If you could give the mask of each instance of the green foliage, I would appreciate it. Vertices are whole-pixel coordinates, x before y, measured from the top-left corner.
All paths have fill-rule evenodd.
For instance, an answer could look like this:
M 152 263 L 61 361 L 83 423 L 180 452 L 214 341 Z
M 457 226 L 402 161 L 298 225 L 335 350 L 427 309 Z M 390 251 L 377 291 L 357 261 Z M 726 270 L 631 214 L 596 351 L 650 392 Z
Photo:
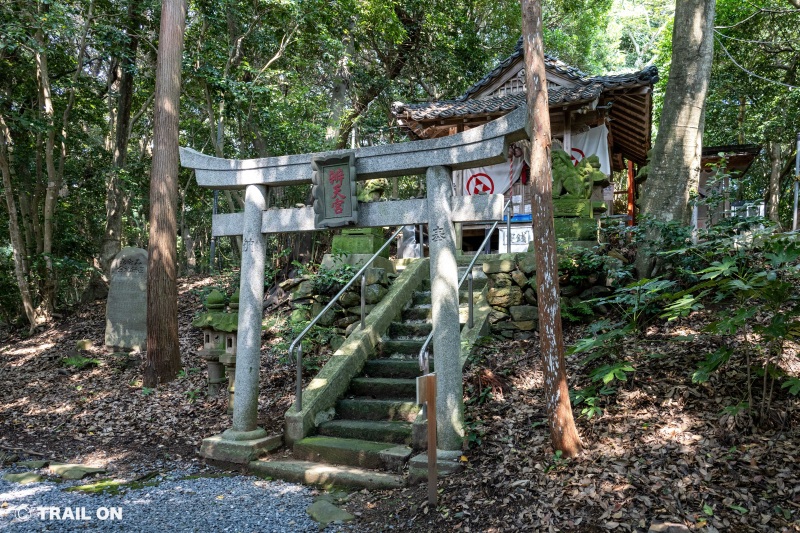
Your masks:
M 800 392 L 800 378 L 793 377 L 787 379 L 781 386 L 782 389 L 788 389 L 788 392 L 796 397 Z
M 607 364 L 594 369 L 590 373 L 590 377 L 592 381 L 601 381 L 605 385 L 609 385 L 615 380 L 623 382 L 627 381 L 627 375 L 636 371 L 630 363 L 623 361 L 611 364 Z
M 76 354 L 62 359 L 62 365 L 71 367 L 77 370 L 81 370 L 98 366 L 101 364 L 100 360 L 93 358 L 88 358 L 80 354 Z
M 198 389 L 190 389 L 184 392 L 184 394 L 190 403 L 194 403 L 200 394 L 200 390 Z
M 691 378 L 693 383 L 703 383 L 709 380 L 711 373 L 715 371 L 728 361 L 733 353 L 732 349 L 725 347 L 721 347 L 712 353 L 707 355 L 704 361 L 696 371 L 692 374 Z
M 352 279 L 357 270 L 352 266 L 341 261 L 337 261 L 335 256 L 334 259 L 335 268 L 319 268 L 317 272 L 312 279 L 314 283 L 315 290 L 318 294 L 330 296 L 334 295 L 341 290 L 344 285 Z
M 633 329 L 640 329 L 650 320 L 661 312 L 665 303 L 669 301 L 672 295 L 669 290 L 676 286 L 676 282 L 670 280 L 656 279 L 642 279 L 623 287 L 617 288 L 616 292 L 609 296 L 595 300 L 597 303 L 613 306 L 621 315 L 626 323 Z

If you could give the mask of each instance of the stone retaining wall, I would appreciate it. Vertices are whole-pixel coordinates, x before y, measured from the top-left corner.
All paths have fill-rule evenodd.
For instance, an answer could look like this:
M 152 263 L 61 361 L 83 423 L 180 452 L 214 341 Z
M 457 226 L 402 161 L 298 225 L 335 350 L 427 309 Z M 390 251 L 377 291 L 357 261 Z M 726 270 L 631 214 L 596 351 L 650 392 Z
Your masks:
M 344 284 L 337 284 L 321 289 L 318 276 L 308 275 L 284 281 L 280 287 L 285 291 L 289 291 L 292 310 L 290 321 L 294 323 L 306 322 L 319 314 L 341 288 Z M 317 324 L 322 327 L 333 327 L 340 337 L 339 346 L 346 336 L 349 335 L 359 322 L 361 314 L 361 285 L 360 280 L 354 283 L 320 319 Z M 366 278 L 365 299 L 365 313 L 368 314 L 386 295 L 396 275 L 390 274 L 383 268 L 370 268 L 365 271 Z M 334 350 L 338 349 L 338 345 L 333 345 Z
M 538 313 L 536 287 L 536 268 L 534 252 L 510 254 L 499 254 L 484 261 L 483 270 L 488 279 L 486 298 L 492 309 L 489 319 L 491 333 L 507 338 L 518 340 L 530 339 L 538 329 Z M 601 270 L 586 276 L 579 282 L 560 278 L 562 305 L 574 305 L 610 293 L 611 289 L 605 286 L 606 276 Z

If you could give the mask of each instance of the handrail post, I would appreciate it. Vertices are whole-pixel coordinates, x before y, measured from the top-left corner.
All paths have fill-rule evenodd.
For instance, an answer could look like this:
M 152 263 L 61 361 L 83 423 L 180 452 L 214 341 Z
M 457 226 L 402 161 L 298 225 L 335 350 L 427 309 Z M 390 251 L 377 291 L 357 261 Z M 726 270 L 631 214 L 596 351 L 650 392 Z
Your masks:
M 468 328 L 473 328 L 473 308 L 474 304 L 473 285 L 473 274 L 471 269 L 468 274 Z
M 366 278 L 366 274 L 362 274 L 361 279 L 361 288 L 360 293 L 361 303 L 360 301 L 361 307 L 361 330 L 363 331 L 365 328 L 365 302 L 366 282 L 365 284 Z
M 510 204 L 506 204 L 509 206 L 506 209 L 506 223 L 507 235 L 506 233 L 507 241 L 507 253 L 511 253 L 511 233 L 510 235 L 511 219 Z
M 296 411 L 298 412 L 302 411 L 302 343 L 299 343 L 296 349 L 297 357 L 296 356 L 297 364 L 296 391 Z

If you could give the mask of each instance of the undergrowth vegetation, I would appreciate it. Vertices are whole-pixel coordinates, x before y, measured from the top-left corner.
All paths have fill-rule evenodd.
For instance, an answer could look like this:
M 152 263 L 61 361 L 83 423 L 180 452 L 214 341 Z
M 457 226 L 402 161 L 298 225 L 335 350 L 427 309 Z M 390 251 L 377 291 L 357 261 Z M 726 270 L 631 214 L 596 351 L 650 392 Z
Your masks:
M 583 416 L 590 418 L 601 414 L 621 386 L 634 387 L 629 378 L 636 373 L 635 359 L 642 357 L 663 357 L 663 353 L 629 353 L 624 340 L 643 339 L 668 343 L 690 342 L 706 348 L 695 368 L 687 369 L 687 380 L 698 387 L 714 381 L 724 369 L 737 369 L 744 377 L 739 400 L 724 409 L 734 424 L 751 428 L 780 426 L 786 422 L 781 410 L 772 408 L 779 393 L 800 394 L 800 380 L 797 375 L 797 344 L 793 343 L 800 338 L 800 235 L 778 233 L 762 218 L 733 218 L 725 219 L 700 235 L 693 236 L 690 229 L 673 224 L 659 224 L 658 230 L 665 240 L 658 258 L 657 277 L 639 280 L 617 288 L 614 293 L 588 302 L 611 311 L 606 317 L 591 324 L 587 335 L 572 346 L 568 353 L 590 369 L 581 386 L 572 391 L 572 400 Z M 618 255 L 629 253 L 655 222 L 647 221 L 641 226 L 610 239 L 621 249 Z M 657 331 L 673 331 L 669 336 L 653 335 Z M 786 357 L 789 346 L 794 357 Z

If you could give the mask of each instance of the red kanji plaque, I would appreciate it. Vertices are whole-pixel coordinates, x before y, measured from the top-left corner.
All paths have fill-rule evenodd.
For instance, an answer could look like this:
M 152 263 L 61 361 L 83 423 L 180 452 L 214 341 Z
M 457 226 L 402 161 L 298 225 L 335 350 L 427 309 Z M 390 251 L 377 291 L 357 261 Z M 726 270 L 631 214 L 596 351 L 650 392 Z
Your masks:
M 316 157 L 312 159 L 312 167 L 314 171 L 312 178 L 312 195 L 314 200 L 315 224 L 317 228 L 335 227 L 358 224 L 358 206 L 356 189 L 355 155 L 351 152 L 331 157 Z

